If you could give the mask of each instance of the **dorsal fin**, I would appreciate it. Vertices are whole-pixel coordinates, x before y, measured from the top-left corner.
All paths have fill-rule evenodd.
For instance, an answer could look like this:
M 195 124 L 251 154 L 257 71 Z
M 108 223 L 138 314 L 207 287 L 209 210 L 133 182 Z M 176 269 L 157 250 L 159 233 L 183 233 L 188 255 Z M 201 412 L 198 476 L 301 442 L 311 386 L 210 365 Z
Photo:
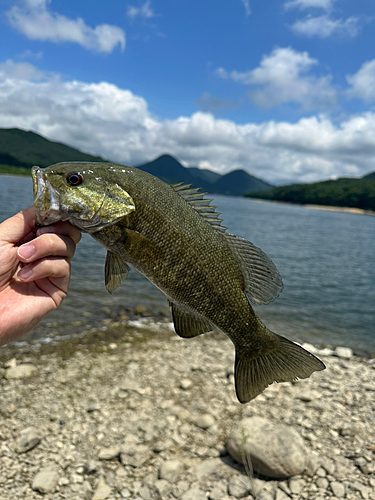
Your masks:
M 220 224 L 224 220 L 219 217 L 220 213 L 215 211 L 216 206 L 209 206 L 213 199 L 208 199 L 204 198 L 205 193 L 199 192 L 201 188 L 191 188 L 191 184 L 176 183 L 169 186 L 176 192 L 209 223 L 210 223 L 212 227 L 224 233 L 228 229 Z
M 251 301 L 257 304 L 268 304 L 276 298 L 282 290 L 283 286 L 282 279 L 275 265 L 269 257 L 261 250 L 250 242 L 226 232 L 225 237 L 232 248 L 239 257 L 239 261 L 245 281 L 245 293 Z

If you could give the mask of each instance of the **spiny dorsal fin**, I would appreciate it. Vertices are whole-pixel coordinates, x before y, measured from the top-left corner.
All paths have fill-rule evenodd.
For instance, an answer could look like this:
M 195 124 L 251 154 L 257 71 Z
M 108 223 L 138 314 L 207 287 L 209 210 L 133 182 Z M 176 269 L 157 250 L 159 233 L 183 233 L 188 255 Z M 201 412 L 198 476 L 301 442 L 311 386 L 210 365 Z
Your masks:
M 265 253 L 257 247 L 248 241 L 227 233 L 224 235 L 226 239 L 238 256 L 245 281 L 245 293 L 251 301 L 257 304 L 267 304 L 274 300 L 279 294 L 283 287 L 282 279 L 275 265 Z
M 107 252 L 105 264 L 105 285 L 108 292 L 111 293 L 126 279 L 127 275 L 131 268 L 122 260 L 122 258 L 113 253 L 108 250 Z
M 214 326 L 212 325 L 210 321 L 204 318 L 199 318 L 194 316 L 190 313 L 184 311 L 175 304 L 171 302 L 173 322 L 175 330 L 178 335 L 183 338 L 192 338 L 198 335 L 209 332 L 214 330 Z
M 209 223 L 216 229 L 224 233 L 227 228 L 221 225 L 222 219 L 219 218 L 220 213 L 215 211 L 216 206 L 210 206 L 212 199 L 208 199 L 204 198 L 205 193 L 199 192 L 200 188 L 191 188 L 191 184 L 176 183 L 169 186 L 177 193 Z

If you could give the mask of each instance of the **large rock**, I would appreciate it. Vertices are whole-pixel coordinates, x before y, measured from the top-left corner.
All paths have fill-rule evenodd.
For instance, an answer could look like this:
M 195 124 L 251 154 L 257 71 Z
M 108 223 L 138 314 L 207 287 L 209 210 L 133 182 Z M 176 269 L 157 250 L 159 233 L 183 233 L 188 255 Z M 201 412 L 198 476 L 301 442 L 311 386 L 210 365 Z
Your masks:
M 294 430 L 282 424 L 275 424 L 261 417 L 253 417 L 244 419 L 237 423 L 231 432 L 228 440 L 227 447 L 229 453 L 235 460 L 241 463 L 245 463 L 247 457 L 251 459 L 252 466 L 255 471 L 265 476 L 273 478 L 282 478 L 294 476 L 303 472 L 306 466 L 306 452 L 302 437 Z

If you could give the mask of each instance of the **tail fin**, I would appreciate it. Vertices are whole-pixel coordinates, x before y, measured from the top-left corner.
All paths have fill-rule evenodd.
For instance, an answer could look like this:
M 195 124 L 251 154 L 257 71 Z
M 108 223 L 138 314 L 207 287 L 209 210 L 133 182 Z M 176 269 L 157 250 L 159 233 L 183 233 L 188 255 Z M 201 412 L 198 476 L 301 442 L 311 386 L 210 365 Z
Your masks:
M 236 392 L 238 399 L 241 403 L 247 403 L 261 393 L 267 386 L 274 382 L 282 382 L 291 381 L 300 378 L 307 378 L 315 371 L 325 370 L 325 365 L 319 359 L 298 345 L 281 336 L 277 336 L 280 341 L 277 348 L 272 351 L 258 357 L 251 359 L 236 352 L 235 369 L 235 378 Z

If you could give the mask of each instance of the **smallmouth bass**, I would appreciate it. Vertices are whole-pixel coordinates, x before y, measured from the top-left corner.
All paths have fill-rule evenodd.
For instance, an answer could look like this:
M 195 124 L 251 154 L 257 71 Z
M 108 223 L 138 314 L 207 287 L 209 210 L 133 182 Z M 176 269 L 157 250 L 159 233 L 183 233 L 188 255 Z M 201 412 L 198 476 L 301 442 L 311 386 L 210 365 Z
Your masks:
M 308 377 L 314 372 L 326 368 L 320 360 L 298 345 L 268 330 L 255 313 L 250 303 L 267 304 L 277 297 L 282 288 L 282 280 L 275 266 L 265 253 L 248 241 L 227 233 L 214 209 L 200 191 L 181 184 L 169 185 L 149 174 L 135 168 L 115 164 L 68 162 L 53 165 L 44 169 L 33 167 L 34 202 L 38 225 L 48 225 L 64 219 L 82 231 L 86 232 L 107 249 L 105 268 L 105 282 L 107 290 L 112 293 L 127 276 L 130 264 L 147 278 L 165 294 L 171 306 L 175 331 L 180 337 L 189 338 L 211 331 L 221 331 L 229 337 L 235 346 L 235 387 L 238 400 L 245 403 L 256 397 L 270 384 Z

